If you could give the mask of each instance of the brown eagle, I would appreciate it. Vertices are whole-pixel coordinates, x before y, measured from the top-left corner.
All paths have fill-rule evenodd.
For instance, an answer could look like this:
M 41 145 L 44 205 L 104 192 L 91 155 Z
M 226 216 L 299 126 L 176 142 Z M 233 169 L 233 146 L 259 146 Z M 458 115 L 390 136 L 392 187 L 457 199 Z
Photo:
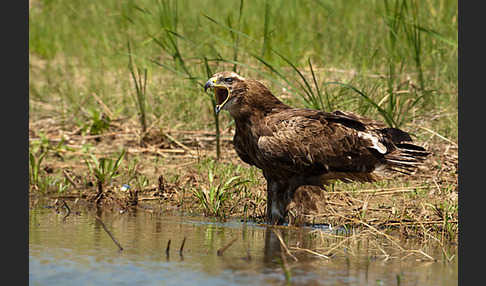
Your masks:
M 296 108 L 286 105 L 271 93 L 269 89 L 257 80 L 247 79 L 233 72 L 223 71 L 212 76 L 204 86 L 205 91 L 209 88 L 213 88 L 217 102 L 216 111 L 227 110 L 235 120 L 234 148 L 242 160 L 261 169 L 267 182 L 267 198 L 266 221 L 272 224 L 282 224 L 287 213 L 287 209 L 297 188 L 304 185 L 325 186 L 332 180 L 370 182 L 379 179 L 383 171 L 392 171 L 411 174 L 429 153 L 422 147 L 413 144 L 409 134 L 399 129 L 388 127 L 383 123 L 359 116 L 349 112 L 335 111 L 330 113 L 317 110 Z

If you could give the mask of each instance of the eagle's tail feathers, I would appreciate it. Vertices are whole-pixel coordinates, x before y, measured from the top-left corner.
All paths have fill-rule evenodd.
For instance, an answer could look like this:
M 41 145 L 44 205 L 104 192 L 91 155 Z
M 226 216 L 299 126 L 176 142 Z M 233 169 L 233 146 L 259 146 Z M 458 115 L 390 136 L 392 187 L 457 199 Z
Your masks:
M 384 156 L 386 161 L 386 166 L 388 170 L 403 173 L 409 174 L 413 174 L 416 170 L 418 166 L 423 163 L 426 158 L 430 153 L 426 151 L 423 147 L 408 143 L 400 143 L 396 144 L 397 150 Z

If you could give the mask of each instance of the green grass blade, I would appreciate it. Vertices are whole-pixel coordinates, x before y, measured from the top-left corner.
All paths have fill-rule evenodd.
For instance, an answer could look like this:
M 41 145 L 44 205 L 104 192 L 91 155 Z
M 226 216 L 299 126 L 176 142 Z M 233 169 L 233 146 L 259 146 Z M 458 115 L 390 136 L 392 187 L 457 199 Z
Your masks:
M 313 67 L 309 56 L 308 61 L 309 67 L 311 72 L 314 84 L 317 94 L 318 100 L 319 98 L 320 108 L 318 109 L 324 110 L 324 106 L 322 100 L 322 95 L 316 78 Z
M 287 58 L 280 53 L 273 49 L 271 50 L 276 54 L 292 67 L 292 68 L 299 76 L 303 81 L 305 85 L 306 88 L 302 87 L 303 90 L 307 96 L 308 99 L 311 103 L 315 97 L 315 96 L 310 85 L 305 77 L 295 65 Z
M 350 89 L 354 91 L 359 94 L 359 95 L 365 99 L 365 101 L 372 105 L 382 116 L 386 122 L 389 126 L 395 127 L 398 125 L 397 124 L 393 118 L 387 111 L 382 108 L 369 97 L 365 94 L 353 86 L 351 85 L 339 82 L 325 82 L 324 85 L 329 85 L 334 84 L 342 86 Z

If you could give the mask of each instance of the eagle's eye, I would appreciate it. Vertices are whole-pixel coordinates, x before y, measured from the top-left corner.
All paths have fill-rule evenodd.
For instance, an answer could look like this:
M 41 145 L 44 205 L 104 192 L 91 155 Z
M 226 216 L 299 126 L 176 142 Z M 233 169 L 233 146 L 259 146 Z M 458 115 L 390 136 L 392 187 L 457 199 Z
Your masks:
M 233 78 L 227 77 L 229 78 L 225 78 L 224 81 L 227 83 L 232 83 L 233 82 Z

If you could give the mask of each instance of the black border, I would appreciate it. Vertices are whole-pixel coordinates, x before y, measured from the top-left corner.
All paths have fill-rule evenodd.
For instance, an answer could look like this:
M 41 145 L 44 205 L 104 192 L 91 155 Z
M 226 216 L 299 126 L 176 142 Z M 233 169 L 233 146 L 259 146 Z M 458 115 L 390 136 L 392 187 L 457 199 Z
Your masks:
M 2 32 L 1 54 L 3 58 L 2 73 L 2 125 L 2 167 L 3 171 L 2 204 L 2 226 L 3 230 L 2 241 L 3 249 L 7 250 L 3 256 L 8 264 L 2 273 L 6 274 L 5 281 L 13 281 L 17 285 L 28 285 L 28 236 L 29 232 L 28 225 L 29 206 L 28 193 L 29 182 L 28 159 L 28 124 L 29 104 L 28 99 L 29 93 L 28 88 L 29 84 L 28 77 L 28 21 L 29 1 L 12 1 L 4 5 L 0 24 Z
M 479 251 L 484 241 L 481 222 L 484 215 L 482 207 L 485 202 L 480 198 L 485 192 L 482 183 L 477 181 L 485 178 L 484 169 L 481 165 L 484 157 L 484 142 L 481 135 L 486 129 L 484 125 L 486 121 L 482 118 L 485 114 L 483 101 L 485 90 L 483 83 L 486 82 L 484 68 L 484 55 L 486 48 L 483 40 L 484 36 L 484 10 L 478 5 L 472 5 L 473 1 L 458 1 L 458 26 L 459 50 L 458 57 L 458 85 L 459 91 L 458 102 L 459 168 L 459 212 L 459 241 L 458 252 L 459 270 L 458 279 L 459 285 L 474 285 L 476 281 L 481 281 L 481 273 L 484 268 Z

